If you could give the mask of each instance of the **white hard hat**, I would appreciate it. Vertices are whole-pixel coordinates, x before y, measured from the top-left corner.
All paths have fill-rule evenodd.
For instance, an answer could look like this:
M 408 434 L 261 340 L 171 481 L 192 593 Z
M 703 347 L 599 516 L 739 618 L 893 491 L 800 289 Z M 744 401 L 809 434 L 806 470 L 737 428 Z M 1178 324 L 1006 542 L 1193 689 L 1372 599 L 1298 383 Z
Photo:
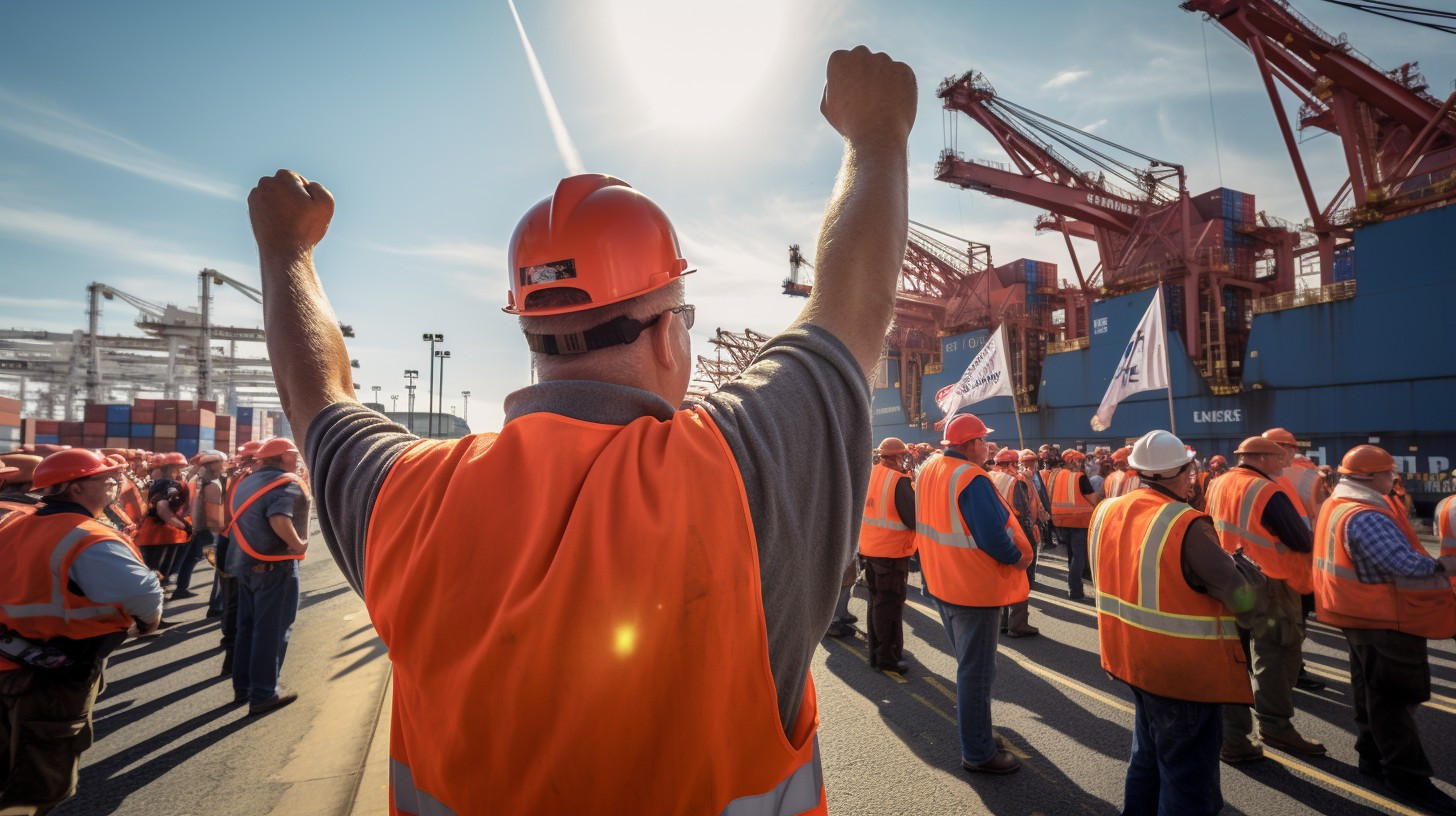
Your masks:
M 1194 453 L 1187 450 L 1181 440 L 1168 431 L 1156 430 L 1144 435 L 1135 442 L 1128 458 L 1128 466 L 1144 473 L 1159 473 L 1173 471 L 1181 467 L 1194 458 Z

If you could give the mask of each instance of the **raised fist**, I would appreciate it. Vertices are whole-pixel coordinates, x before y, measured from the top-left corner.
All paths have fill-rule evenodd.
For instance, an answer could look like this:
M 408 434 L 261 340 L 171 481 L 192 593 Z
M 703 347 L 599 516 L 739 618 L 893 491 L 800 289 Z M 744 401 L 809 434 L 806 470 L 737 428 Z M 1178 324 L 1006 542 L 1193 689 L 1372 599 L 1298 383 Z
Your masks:
M 884 53 L 872 52 L 864 45 L 853 49 L 834 51 L 828 60 L 826 85 L 821 103 L 821 111 L 829 123 L 852 145 L 904 148 L 916 114 L 916 81 L 913 71 L 906 65 L 894 60 Z
M 248 197 L 249 208 L 253 229 L 261 253 L 309 251 L 323 239 L 334 211 L 334 198 L 320 183 L 309 181 L 293 171 L 279 170 L 274 176 L 261 178 Z

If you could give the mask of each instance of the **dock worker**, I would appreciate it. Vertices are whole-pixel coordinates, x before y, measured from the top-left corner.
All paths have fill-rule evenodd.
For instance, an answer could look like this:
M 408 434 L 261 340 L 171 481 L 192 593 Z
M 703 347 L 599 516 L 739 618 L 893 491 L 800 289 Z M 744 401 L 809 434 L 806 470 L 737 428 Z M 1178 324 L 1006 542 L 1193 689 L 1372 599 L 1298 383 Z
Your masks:
M 1104 670 L 1131 687 L 1135 701 L 1135 722 L 1131 757 L 1126 778 L 1123 814 L 1217 814 L 1223 806 L 1218 759 L 1222 707 L 1230 704 L 1246 706 L 1253 701 L 1237 626 L 1249 626 L 1258 612 L 1263 578 L 1254 564 L 1222 550 L 1210 517 L 1189 507 L 1191 456 L 1176 435 L 1157 429 L 1136 440 L 1128 464 L 1142 473 L 1141 488 L 1098 505 L 1088 536 L 1096 580 L 1099 649 Z
M 232 651 L 232 680 L 236 703 L 248 702 L 250 716 L 262 714 L 295 702 L 298 693 L 281 687 L 278 681 L 299 604 L 299 564 L 307 552 L 310 493 L 297 473 L 300 453 L 290 438 L 267 439 L 255 452 L 258 468 L 239 485 L 233 499 L 226 570 L 237 578 L 237 629 Z
M 1275 442 L 1287 453 L 1285 464 L 1280 474 L 1283 483 L 1294 493 L 1311 525 L 1318 516 L 1320 507 L 1329 496 L 1329 489 L 1318 468 L 1309 458 L 1301 453 L 1302 448 L 1293 434 L 1284 428 L 1271 428 L 1261 435 Z
M 1041 469 L 1042 460 L 1038 452 L 1026 449 L 1020 453 L 1021 472 L 1028 477 L 1033 488 L 1039 505 L 1037 528 L 1040 534 L 1040 544 L 1039 551 L 1043 552 L 1054 548 L 1056 544 L 1054 528 L 1050 513 L 1050 495 L 1047 488 L 1048 474 Z
M 1311 591 L 1312 537 L 1290 495 L 1275 482 L 1272 476 L 1280 471 L 1286 452 L 1272 440 L 1260 436 L 1245 439 L 1234 452 L 1240 463 L 1210 485 L 1206 503 L 1224 549 L 1230 553 L 1241 552 L 1260 567 L 1267 579 L 1264 589 L 1267 612 L 1257 618 L 1249 634 L 1254 695 L 1254 712 L 1258 717 L 1260 738 L 1265 745 L 1289 752 L 1308 755 L 1325 755 L 1327 748 L 1317 740 L 1303 737 L 1293 725 L 1294 707 L 1293 692 L 1301 670 L 1305 624 L 1300 595 Z M 1221 758 L 1231 764 L 1262 759 L 1263 749 L 1250 739 L 1254 720 L 1247 705 L 1226 707 Z
M 33 493 L 32 479 L 35 469 L 43 459 L 38 455 L 20 453 L 9 453 L 0 456 L 0 469 L 6 470 L 6 475 L 0 478 L 0 524 L 5 523 L 6 519 L 13 514 L 26 515 L 35 511 L 40 506 L 40 498 Z
M 1136 471 L 1129 468 L 1127 462 L 1131 452 L 1131 447 L 1123 447 L 1112 453 L 1110 458 L 1116 470 L 1104 480 L 1103 493 L 1106 498 L 1115 498 L 1130 492 L 1140 486 L 1140 478 Z
M 103 662 L 135 623 L 141 633 L 153 632 L 161 620 L 162 592 L 156 576 L 141 561 L 133 545 L 97 516 L 114 500 L 121 468 L 91 450 L 73 449 L 51 455 L 34 467 L 33 486 L 46 492 L 39 510 L 0 528 L 0 628 L 0 670 L 0 813 L 46 813 L 76 793 L 79 757 L 93 742 L 91 710 L 103 684 Z
M 689 270 L 667 215 L 645 195 L 613 177 L 589 174 L 564 179 L 521 220 L 508 246 L 508 312 L 518 317 L 541 381 L 507 396 L 501 433 L 424 441 L 355 401 L 348 352 L 313 268 L 312 253 L 333 215 L 333 199 L 321 185 L 286 171 L 260 181 L 249 202 L 260 255 L 270 357 L 289 423 L 305 433 L 324 535 L 349 580 L 362 594 L 396 669 L 390 752 L 393 808 L 414 813 L 618 813 L 825 812 L 809 667 L 832 613 L 842 568 L 854 552 L 869 482 L 869 374 L 879 364 L 907 235 L 907 142 L 917 103 L 911 69 L 862 47 L 832 54 L 820 110 L 845 139 L 844 164 L 821 224 L 815 285 L 799 321 L 767 343 L 741 375 L 692 407 L 681 408 L 693 368 L 684 276 Z M 490 514 L 488 536 L 481 536 L 483 497 L 512 495 L 511 512 Z M 480 700 L 512 700 L 506 708 L 479 705 Z
M 160 453 L 150 462 L 152 477 L 147 493 L 148 512 L 140 522 L 136 541 L 148 566 L 157 571 L 165 587 L 173 563 L 179 555 L 178 549 L 189 540 L 192 532 L 191 523 L 187 520 L 188 498 L 186 489 L 180 480 L 180 470 L 187 465 L 187 458 L 178 452 Z
M 216 537 L 224 526 L 222 474 L 227 462 L 227 454 L 214 449 L 202 450 L 195 459 L 195 468 L 190 487 L 191 504 L 189 515 L 192 521 L 193 531 L 188 543 L 181 549 L 179 561 L 174 565 L 175 585 L 172 600 L 191 598 L 197 594 L 190 589 L 193 571 L 204 550 L 215 546 Z
M 116 472 L 117 490 L 117 498 L 104 508 L 99 519 L 109 524 L 122 533 L 129 540 L 133 540 L 138 528 L 135 518 L 127 510 L 122 500 L 126 486 L 129 482 L 124 475 L 129 462 L 122 456 L 115 453 L 103 456 L 108 462 L 121 468 Z
M 985 458 L 986 436 L 991 432 L 977 416 L 965 412 L 952 417 L 944 429 L 945 454 L 926 464 L 917 486 L 917 545 L 928 591 L 936 603 L 957 661 L 957 716 L 962 764 L 966 771 L 999 774 L 1018 771 L 1021 762 L 996 742 L 992 731 L 991 702 L 1001 609 L 1028 599 L 1029 587 L 1026 571 L 1034 556 L 1029 539 L 980 462 Z
M 1395 512 L 1385 499 L 1395 478 L 1396 462 L 1388 452 L 1374 445 L 1359 445 L 1347 452 L 1338 466 L 1343 478 L 1323 505 L 1316 526 L 1314 585 L 1318 619 L 1343 631 L 1350 653 L 1351 694 L 1357 733 L 1358 772 L 1383 781 L 1387 790 L 1399 800 L 1438 814 L 1456 814 L 1456 802 L 1431 782 L 1432 767 L 1422 746 L 1414 712 L 1430 696 L 1431 682 L 1426 640 L 1456 636 L 1456 600 L 1449 578 L 1456 573 L 1456 559 L 1449 555 L 1431 559 L 1418 539 L 1399 524 Z
M 866 632 L 870 667 L 904 674 L 909 666 L 903 658 L 903 616 L 910 557 L 915 551 L 916 502 L 912 479 L 907 473 L 911 455 L 904 442 L 896 437 L 887 437 L 877 447 L 860 530 L 859 549 L 864 565 L 869 598 Z
M 1434 513 L 1433 528 L 1439 539 L 1441 556 L 1456 556 L 1456 495 L 1444 497 L 1437 505 Z M 1453 587 L 1456 587 L 1456 575 L 1452 576 Z
M 1096 491 L 1081 467 L 1086 457 L 1080 450 L 1069 449 L 1061 453 L 1062 466 L 1050 472 L 1048 490 L 1050 495 L 1052 522 L 1056 529 L 1057 538 L 1068 545 L 1068 595 L 1073 600 L 1082 600 L 1086 597 L 1083 582 L 1088 565 L 1087 544 L 1087 530 L 1094 507 L 1093 497 Z
M 1027 568 L 1028 583 L 1034 585 L 1037 546 L 1039 535 L 1037 523 L 1040 505 L 1030 479 L 1019 469 L 1020 452 L 1011 448 L 999 450 L 994 458 L 994 467 L 988 473 L 1002 499 L 1011 509 L 1023 533 L 1031 545 L 1033 557 Z M 1029 599 L 1009 605 L 1003 609 L 1000 632 L 1014 638 L 1039 636 L 1039 629 L 1029 623 Z

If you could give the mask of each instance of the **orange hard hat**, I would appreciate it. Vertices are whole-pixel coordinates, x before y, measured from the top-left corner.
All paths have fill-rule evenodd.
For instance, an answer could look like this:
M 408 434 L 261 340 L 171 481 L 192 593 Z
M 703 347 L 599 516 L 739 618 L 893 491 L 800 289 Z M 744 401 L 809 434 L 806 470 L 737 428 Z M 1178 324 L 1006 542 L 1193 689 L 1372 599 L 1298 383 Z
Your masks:
M 995 463 L 999 464 L 1016 463 L 1019 459 L 1019 451 L 1011 448 L 1004 448 L 997 452 L 994 459 Z
M 262 442 L 253 455 L 258 459 L 263 459 L 275 457 L 290 453 L 300 453 L 292 440 L 284 437 L 275 437 Z
M 5 483 L 10 477 L 20 473 L 20 469 L 18 467 L 8 466 L 0 466 L 0 484 Z
M 590 309 L 644 295 L 658 289 L 691 272 L 681 255 L 677 236 L 665 213 L 652 200 L 618 178 L 597 174 L 583 174 L 561 179 L 553 195 L 537 203 L 519 220 L 508 246 L 508 272 L 511 278 L 506 313 L 530 316 L 558 314 Z M 585 302 L 567 305 L 533 306 L 533 294 L 554 289 L 573 289 L 585 294 Z
M 1264 454 L 1283 455 L 1286 451 L 1276 442 L 1262 436 L 1256 436 L 1245 439 L 1235 450 L 1234 455 L 1260 455 Z
M 1082 451 L 1075 449 L 1069 449 L 1061 453 L 1062 460 L 1080 461 L 1084 461 L 1086 457 Z
M 1111 457 L 1114 462 L 1126 462 L 1132 451 L 1131 447 L 1123 447 L 1112 453 Z
M 883 456 L 890 455 L 900 455 L 908 452 L 908 448 L 901 439 L 894 437 L 886 437 L 880 444 L 876 452 Z
M 1035 450 L 1028 449 L 1021 450 L 1019 455 L 1021 460 L 1025 460 L 1029 459 L 1034 460 L 1039 458 Z
M 242 443 L 238 450 L 238 457 L 244 457 L 253 456 L 258 449 L 263 443 L 259 440 L 251 440 Z
M 1292 433 L 1282 428 L 1273 428 L 1263 432 L 1262 437 L 1270 440 L 1284 446 L 1294 447 L 1298 447 L 1298 442 Z
M 120 454 L 107 454 L 106 458 L 108 462 L 125 467 L 128 463 L 126 458 Z
M 1396 462 L 1392 455 L 1378 446 L 1366 444 L 1354 447 L 1345 454 L 1338 468 L 1339 473 L 1348 475 L 1353 474 L 1361 475 L 1397 471 Z
M 1227 461 L 1225 457 L 1221 455 L 1213 455 L 1208 461 L 1210 465 L 1215 463 L 1220 464 L 1227 464 Z
M 44 488 L 122 469 L 124 465 L 115 464 L 94 451 L 86 449 L 72 449 L 55 453 L 36 466 L 32 480 L 34 488 Z
M 42 461 L 42 457 L 27 453 L 8 453 L 0 456 L 0 465 L 16 468 L 18 473 L 7 477 L 7 481 L 16 482 L 30 482 L 36 468 Z
M 34 452 L 44 458 L 55 454 L 59 452 L 72 449 L 71 445 L 48 444 L 43 443 L 34 445 Z
M 945 427 L 944 436 L 941 445 L 960 445 L 975 439 L 985 437 L 994 430 L 986 427 L 975 414 L 963 413 L 955 416 L 948 421 Z
M 162 465 L 171 466 L 185 466 L 189 464 L 189 459 L 183 454 L 175 451 L 162 454 L 159 457 Z

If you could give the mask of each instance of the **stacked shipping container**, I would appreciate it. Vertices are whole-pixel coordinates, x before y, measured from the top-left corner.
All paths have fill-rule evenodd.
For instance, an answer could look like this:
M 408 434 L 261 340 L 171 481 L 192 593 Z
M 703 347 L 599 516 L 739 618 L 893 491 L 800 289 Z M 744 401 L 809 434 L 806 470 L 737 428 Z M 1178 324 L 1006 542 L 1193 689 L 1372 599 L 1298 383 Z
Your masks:
M 1253 237 L 1239 228 L 1255 224 L 1255 196 L 1226 188 L 1219 188 L 1191 198 L 1195 211 L 1206 221 L 1216 222 L 1214 237 L 1231 272 L 1240 278 L 1252 278 L 1255 259 Z
M 195 408 L 190 400 L 137 399 L 132 405 L 87 404 L 81 422 L 65 422 L 49 420 L 19 419 L 19 400 L 0 398 L 0 449 L 21 444 L 46 444 L 93 448 L 138 448 L 161 452 L 178 451 L 190 457 L 202 450 L 217 449 L 232 455 L 237 441 L 236 420 L 230 416 L 217 414 L 216 401 L 201 401 Z M 6 431 L 7 422 L 14 426 L 13 431 Z
M 18 399 L 0 397 L 0 450 L 16 447 L 22 443 L 22 424 L 20 416 L 21 404 Z

